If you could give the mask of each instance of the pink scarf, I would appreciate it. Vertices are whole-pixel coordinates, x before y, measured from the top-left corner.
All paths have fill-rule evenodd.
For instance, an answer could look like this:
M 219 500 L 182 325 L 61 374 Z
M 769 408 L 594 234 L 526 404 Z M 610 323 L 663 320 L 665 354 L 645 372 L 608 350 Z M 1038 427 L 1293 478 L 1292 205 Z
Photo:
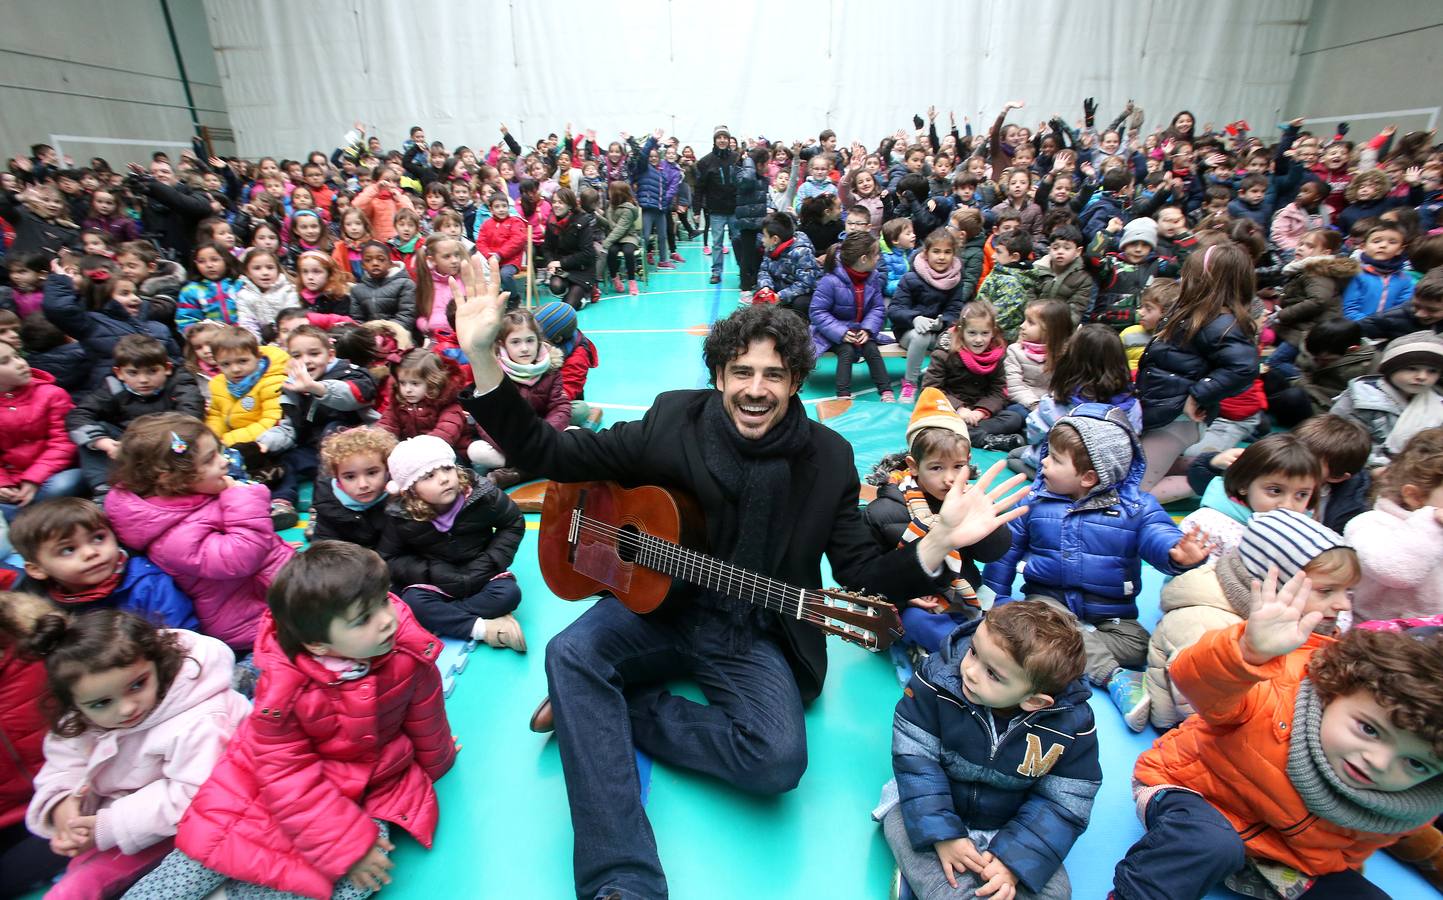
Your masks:
M 962 269 L 961 261 L 955 257 L 946 273 L 938 273 L 925 261 L 924 254 L 918 254 L 914 260 L 914 269 L 920 277 L 935 289 L 946 291 L 954 290 L 960 282 Z
M 975 354 L 959 342 L 958 354 L 969 371 L 978 375 L 990 375 L 995 371 L 1005 352 L 1005 345 L 995 344 L 981 354 Z
M 1045 363 L 1047 346 L 1043 343 L 1019 340 L 1017 343 L 1021 346 L 1024 353 L 1031 360 L 1038 363 Z

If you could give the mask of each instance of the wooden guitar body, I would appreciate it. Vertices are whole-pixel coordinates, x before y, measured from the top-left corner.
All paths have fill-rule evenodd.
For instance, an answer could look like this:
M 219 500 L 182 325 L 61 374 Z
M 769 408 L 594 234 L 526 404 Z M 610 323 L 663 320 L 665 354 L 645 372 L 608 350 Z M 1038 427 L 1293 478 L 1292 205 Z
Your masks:
M 543 523 L 568 527 L 542 527 L 537 554 L 544 579 L 554 595 L 566 600 L 582 600 L 604 592 L 615 595 L 628 609 L 640 613 L 651 612 L 663 602 L 673 583 L 672 577 L 636 563 L 612 535 L 583 527 L 577 529 L 573 546 L 568 519 L 575 509 L 584 509 L 587 516 L 616 526 L 626 534 L 649 535 L 694 549 L 704 549 L 705 522 L 695 502 L 685 495 L 649 485 L 628 489 L 611 482 L 549 483 L 542 509 Z
M 547 585 L 557 597 L 574 601 L 609 592 L 635 613 L 650 613 L 664 601 L 676 580 L 762 607 L 785 619 L 800 621 L 875 652 L 886 648 L 903 633 L 897 609 L 883 598 L 832 589 L 796 587 L 707 555 L 702 549 L 705 542 L 705 520 L 695 501 L 685 494 L 653 485 L 627 489 L 610 482 L 595 482 L 549 483 L 545 495 L 538 541 L 538 560 Z

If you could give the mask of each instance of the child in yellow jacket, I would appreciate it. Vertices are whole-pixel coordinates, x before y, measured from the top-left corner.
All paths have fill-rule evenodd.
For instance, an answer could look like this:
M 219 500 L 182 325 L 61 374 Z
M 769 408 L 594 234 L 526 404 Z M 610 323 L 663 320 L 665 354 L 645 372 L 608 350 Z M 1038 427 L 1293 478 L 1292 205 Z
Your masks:
M 210 401 L 205 423 L 229 446 L 254 441 L 262 434 L 279 423 L 282 417 L 281 390 L 286 379 L 289 356 L 282 348 L 271 346 L 260 347 L 253 333 L 243 328 L 231 326 L 219 332 L 211 341 L 212 356 L 221 372 L 209 381 Z

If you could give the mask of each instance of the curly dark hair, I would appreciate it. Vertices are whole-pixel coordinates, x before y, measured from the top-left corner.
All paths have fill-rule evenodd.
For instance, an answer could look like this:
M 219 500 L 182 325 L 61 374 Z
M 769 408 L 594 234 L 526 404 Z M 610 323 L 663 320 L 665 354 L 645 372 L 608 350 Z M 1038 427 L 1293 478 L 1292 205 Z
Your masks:
M 1338 641 L 1317 651 L 1309 661 L 1309 675 L 1324 703 L 1359 690 L 1366 690 L 1387 713 L 1392 724 L 1430 744 L 1434 755 L 1443 758 L 1443 657 L 1443 636 L 1435 634 L 1417 638 L 1407 633 L 1355 629 L 1348 632 Z
M 816 365 L 810 334 L 802 319 L 790 311 L 771 304 L 760 304 L 742 308 L 728 316 L 715 322 L 703 345 L 703 357 L 712 385 L 716 386 L 716 375 L 729 363 L 745 353 L 752 343 L 762 340 L 771 340 L 796 383 L 804 382 Z

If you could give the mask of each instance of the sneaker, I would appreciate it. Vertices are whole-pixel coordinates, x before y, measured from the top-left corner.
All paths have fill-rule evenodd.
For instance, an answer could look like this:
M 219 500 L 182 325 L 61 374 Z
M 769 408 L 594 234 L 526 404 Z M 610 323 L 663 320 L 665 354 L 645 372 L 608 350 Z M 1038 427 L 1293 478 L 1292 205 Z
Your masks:
M 1025 445 L 1025 438 L 1019 434 L 989 434 L 983 436 L 979 445 L 981 449 L 1006 452 Z
M 708 256 L 711 254 L 711 250 L 710 246 L 706 246 L 704 245 L 702 249 L 703 255 Z
M 274 499 L 270 505 L 270 515 L 275 531 L 280 532 L 295 527 L 300 519 L 293 504 L 288 501 L 280 499 Z
M 656 268 L 661 269 L 675 269 L 675 264 L 669 260 L 665 260 L 658 264 L 657 264 Z
M 630 296 L 635 296 L 639 295 L 639 290 L 637 282 L 634 280 L 627 280 L 628 287 L 627 291 Z
M 602 296 L 601 290 L 599 286 L 593 286 L 591 299 L 593 303 L 599 302 Z
M 752 291 L 741 291 L 737 300 L 739 305 L 751 305 L 753 293 Z
M 684 263 L 685 259 L 678 252 L 674 252 L 670 254 L 670 259 L 675 262 Z
M 896 403 L 896 398 L 892 390 L 888 389 L 884 389 L 879 392 L 880 401 L 884 403 Z
M 614 275 L 611 279 L 611 286 L 614 293 L 619 294 L 624 292 L 622 281 L 619 275 Z
M 1107 684 L 1107 688 L 1110 698 L 1122 713 L 1127 724 L 1134 732 L 1141 732 L 1149 721 L 1150 707 L 1150 698 L 1145 688 L 1143 673 L 1120 669 L 1112 675 Z
M 646 255 L 646 261 L 648 265 L 655 265 L 655 256 L 654 252 L 648 251 Z
M 709 279 L 709 284 L 719 284 L 721 281 L 721 276 L 718 274 L 712 274 Z
M 729 251 L 727 247 L 724 244 L 720 249 L 720 253 L 723 255 L 727 254 Z
M 848 400 L 852 398 L 851 390 L 845 391 L 838 390 L 835 395 L 835 399 L 842 400 Z
M 902 383 L 900 401 L 905 404 L 910 404 L 914 403 L 917 391 L 917 387 L 914 383 L 904 380 Z

